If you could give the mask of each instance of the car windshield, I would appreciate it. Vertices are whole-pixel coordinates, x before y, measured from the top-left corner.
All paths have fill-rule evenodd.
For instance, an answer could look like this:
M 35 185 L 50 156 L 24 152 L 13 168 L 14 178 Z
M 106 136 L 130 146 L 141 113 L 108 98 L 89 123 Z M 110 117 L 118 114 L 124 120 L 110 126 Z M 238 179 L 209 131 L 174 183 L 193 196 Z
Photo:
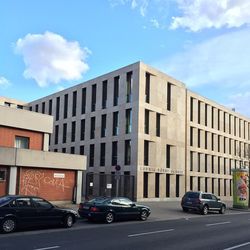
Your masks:
M 0 197 L 0 206 L 4 205 L 5 204 L 13 198 L 9 197 Z
M 199 193 L 187 193 L 187 197 L 190 198 L 199 198 Z
M 105 203 L 111 199 L 104 197 L 98 197 L 96 198 L 95 198 L 89 201 L 89 203 L 101 204 Z

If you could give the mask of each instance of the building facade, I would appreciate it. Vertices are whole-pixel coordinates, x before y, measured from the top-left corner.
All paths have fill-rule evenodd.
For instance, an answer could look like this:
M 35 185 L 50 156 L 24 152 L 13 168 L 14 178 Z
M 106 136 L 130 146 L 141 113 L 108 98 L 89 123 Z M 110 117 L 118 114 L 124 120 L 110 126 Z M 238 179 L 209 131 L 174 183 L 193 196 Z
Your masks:
M 240 161 L 238 153 L 239 147 L 243 149 L 249 145 L 249 128 L 250 120 L 214 102 L 192 92 L 187 89 L 184 84 L 157 70 L 141 62 L 133 64 L 51 95 L 32 102 L 28 104 L 30 110 L 54 116 L 54 127 L 50 142 L 50 151 L 84 155 L 87 155 L 87 179 L 85 189 L 86 195 L 126 195 L 137 200 L 152 200 L 179 199 L 186 190 L 197 190 L 212 191 L 216 194 L 227 197 L 231 197 L 231 169 L 238 165 Z
M 8 99 L 8 105 L 0 105 L 0 196 L 10 194 L 34 195 L 43 197 L 51 201 L 71 201 L 80 202 L 82 195 L 82 176 L 83 170 L 86 170 L 86 157 L 82 156 L 49 152 L 49 137 L 53 130 L 53 117 L 24 110 L 25 104 L 21 107 L 17 108 L 18 104 L 14 105 L 14 100 Z

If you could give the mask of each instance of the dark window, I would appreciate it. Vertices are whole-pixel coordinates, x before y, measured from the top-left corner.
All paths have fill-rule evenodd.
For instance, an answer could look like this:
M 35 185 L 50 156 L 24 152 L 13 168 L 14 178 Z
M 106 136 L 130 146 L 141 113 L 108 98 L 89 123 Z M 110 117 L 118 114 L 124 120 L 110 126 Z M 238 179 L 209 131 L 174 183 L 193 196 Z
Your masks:
M 171 109 L 171 92 L 172 84 L 168 82 L 167 85 L 167 110 L 170 111 Z
M 73 97 L 72 112 L 72 116 L 76 116 L 77 101 L 77 91 L 74 91 L 73 93 Z
M 170 197 L 170 175 L 168 174 L 166 174 L 166 197 Z
M 201 187 L 201 177 L 198 177 L 198 191 L 200 191 Z
M 207 122 L 208 118 L 207 120 L 207 114 L 208 106 L 209 105 L 205 104 L 205 126 L 207 126 Z
M 86 88 L 83 88 L 82 91 L 82 100 L 81 113 L 84 114 L 85 114 L 86 110 Z
M 81 132 L 80 130 L 81 137 L 80 135 L 81 140 L 84 140 L 85 138 L 85 119 L 82 119 L 81 122 Z
M 226 183 L 226 179 L 224 179 L 224 196 L 228 195 L 227 194 L 227 189 L 226 191 L 227 188 Z
M 176 175 L 176 197 L 179 197 L 179 192 L 180 180 L 180 176 L 178 175 Z
M 112 143 L 112 166 L 118 165 L 117 164 L 117 155 L 118 151 L 117 146 L 117 144 L 118 146 L 117 141 L 113 142 Z
M 190 171 L 193 171 L 193 158 L 194 152 L 191 151 L 190 154 Z
M 29 111 L 32 111 L 32 106 L 30 106 L 29 109 Z
M 190 146 L 193 146 L 193 127 L 190 127 Z
M 58 140 L 59 130 L 59 125 L 56 125 L 55 128 L 55 139 L 54 144 L 58 144 Z
M 75 153 L 75 147 L 72 146 L 70 150 L 70 153 L 73 154 Z
M 201 134 L 201 130 L 199 128 L 198 130 L 198 148 L 200 148 Z
M 161 174 L 157 173 L 155 175 L 155 197 L 159 197 L 159 193 L 160 181 L 160 175 Z
M 56 120 L 59 120 L 60 106 L 60 97 L 57 97 L 56 100 Z
M 68 115 L 68 94 L 65 94 L 64 97 L 64 119 L 66 119 Z
M 131 163 L 131 140 L 125 140 L 125 161 L 124 159 L 125 165 L 130 165 Z
M 101 118 L 101 137 L 106 137 L 106 114 L 103 114 Z
M 200 117 L 201 119 L 201 101 L 198 101 L 198 123 L 199 125 L 201 121 Z
M 63 141 L 61 142 L 66 143 L 67 139 L 67 123 L 64 123 L 63 126 Z
M 149 134 L 149 110 L 146 110 L 145 108 L 145 116 L 144 120 L 145 118 L 144 123 L 144 130 L 145 134 Z
M 191 96 L 190 101 L 190 121 L 193 121 L 193 110 L 194 100 Z
M 220 110 L 218 110 L 218 130 L 220 130 Z
M 214 193 L 214 183 L 215 179 L 213 177 L 212 179 L 212 193 Z
M 218 174 L 220 174 L 220 157 L 218 157 Z
M 211 163 L 212 169 L 212 173 L 214 173 L 214 157 L 216 156 L 212 156 Z
M 16 136 L 15 139 L 15 148 L 29 149 L 30 140 L 29 137 Z
M 213 129 L 214 127 L 214 107 L 212 107 L 211 116 L 211 123 Z
M 35 112 L 38 112 L 39 106 L 37 103 L 35 106 Z
M 106 79 L 104 82 L 103 80 L 102 91 L 102 109 L 105 109 L 107 106 L 107 86 L 108 82 Z
M 91 128 L 90 135 L 90 139 L 94 139 L 95 137 L 95 117 L 91 117 Z
M 105 143 L 101 143 L 100 146 L 100 166 L 105 166 L 105 152 L 106 154 L 105 150 L 106 152 L 105 147 L 106 144 Z
M 160 126 L 161 128 L 160 121 L 161 115 L 158 113 L 156 115 L 156 136 L 160 137 Z
M 223 116 L 223 131 L 226 132 L 226 114 L 224 111 Z
M 205 149 L 207 149 L 207 143 L 208 145 L 207 141 L 208 137 L 208 133 L 209 132 L 205 131 Z
M 52 115 L 52 100 L 53 99 L 49 100 L 49 115 Z
M 114 92 L 113 101 L 113 105 L 116 106 L 118 105 L 119 95 L 119 76 L 118 76 L 114 78 Z
M 221 181 L 222 180 L 218 179 L 218 196 L 222 195 L 221 194 L 220 189 L 221 184 L 220 186 Z
M 143 196 L 144 198 L 148 198 L 148 174 L 149 173 L 145 172 L 143 174 Z
M 144 144 L 144 165 L 147 166 L 149 165 L 149 141 L 146 141 L 145 139 Z
M 96 110 L 96 84 L 92 85 L 92 93 L 91 106 L 91 110 L 92 112 Z
M 66 153 L 66 148 L 62 148 L 62 153 Z
M 166 145 L 166 168 L 170 168 L 171 164 L 171 146 L 170 145 Z
M 81 145 L 80 148 L 80 155 L 84 155 L 84 145 Z
M 200 172 L 201 168 L 201 155 L 203 154 L 199 153 L 198 154 L 198 170 L 196 171 Z
M 119 130 L 118 123 L 118 112 L 119 111 L 113 113 L 113 134 L 114 136 L 118 135 Z
M 208 160 L 208 156 L 209 155 L 205 154 L 205 170 L 206 174 L 208 171 L 207 166 Z
M 150 102 L 150 74 L 146 72 L 145 78 L 146 76 L 145 91 L 145 102 L 148 103 Z
M 133 71 L 127 73 L 127 94 L 126 99 L 127 103 L 130 103 L 132 100 L 132 86 L 133 80 L 132 76 L 132 72 Z
M 193 190 L 193 176 L 190 176 L 190 190 Z
M 42 112 L 44 115 L 45 111 L 45 102 L 42 102 Z
M 93 167 L 94 165 L 94 157 L 95 151 L 94 153 L 95 149 L 95 145 L 94 144 L 90 144 L 89 160 L 89 167 Z
M 76 122 L 74 121 L 72 122 L 71 131 L 71 141 L 74 142 L 75 142 L 76 128 Z
M 205 192 L 208 192 L 208 179 L 209 178 L 205 177 Z
M 0 170 L 0 181 L 5 181 L 6 179 L 6 171 L 1 169 Z
M 126 134 L 131 133 L 132 129 L 132 109 L 126 109 Z

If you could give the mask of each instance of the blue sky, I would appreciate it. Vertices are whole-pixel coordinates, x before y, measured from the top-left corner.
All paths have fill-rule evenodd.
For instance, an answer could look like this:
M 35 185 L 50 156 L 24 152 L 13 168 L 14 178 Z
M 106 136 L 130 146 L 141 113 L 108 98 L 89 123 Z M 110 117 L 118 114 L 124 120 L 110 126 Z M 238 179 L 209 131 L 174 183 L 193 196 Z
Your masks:
M 163 71 L 186 84 L 190 89 L 219 103 L 235 109 L 239 112 L 250 117 L 250 11 L 250 0 L 244 0 L 93 0 L 89 1 L 75 0 L 36 0 L 1 0 L 0 5 L 0 22 L 1 28 L 0 51 L 0 96 L 5 96 L 25 101 L 31 101 L 135 62 L 140 60 Z

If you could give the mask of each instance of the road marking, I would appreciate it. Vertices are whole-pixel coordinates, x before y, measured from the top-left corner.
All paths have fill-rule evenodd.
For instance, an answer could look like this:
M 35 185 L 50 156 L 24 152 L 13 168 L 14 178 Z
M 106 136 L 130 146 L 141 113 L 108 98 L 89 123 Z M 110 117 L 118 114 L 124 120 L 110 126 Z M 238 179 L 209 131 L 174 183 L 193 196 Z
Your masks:
M 167 230 L 153 231 L 152 232 L 140 233 L 136 234 L 128 235 L 128 237 L 133 237 L 146 235 L 153 234 L 162 233 L 167 232 L 174 231 L 174 229 L 167 229 Z
M 231 250 L 245 246 L 250 244 L 250 242 L 248 242 L 238 245 L 228 248 L 224 249 L 225 250 Z
M 39 248 L 33 249 L 36 250 L 48 250 L 53 249 L 60 248 L 60 246 L 50 246 L 52 247 Z
M 206 224 L 206 226 L 209 226 L 207 227 L 212 226 L 221 225 L 225 224 L 229 224 L 232 222 L 228 221 L 226 222 L 222 222 L 210 224 Z

